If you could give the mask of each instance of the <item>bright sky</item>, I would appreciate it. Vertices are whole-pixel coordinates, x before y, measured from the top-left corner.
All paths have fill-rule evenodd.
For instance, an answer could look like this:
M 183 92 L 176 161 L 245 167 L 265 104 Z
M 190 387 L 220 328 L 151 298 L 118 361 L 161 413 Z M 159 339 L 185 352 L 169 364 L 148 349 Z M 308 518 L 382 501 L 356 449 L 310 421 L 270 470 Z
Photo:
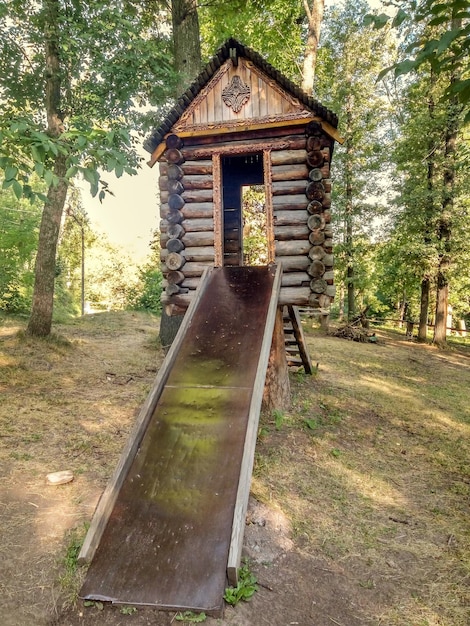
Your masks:
M 136 176 L 130 176 L 125 174 L 119 179 L 112 175 L 103 174 L 103 179 L 109 183 L 109 187 L 115 196 L 107 195 L 103 202 L 99 202 L 98 197 L 93 198 L 86 187 L 82 188 L 82 199 L 84 207 L 90 219 L 92 230 L 105 233 L 112 244 L 124 247 L 129 254 L 138 261 L 142 260 L 149 252 L 149 244 L 152 238 L 152 233 L 159 225 L 160 220 L 156 194 L 158 182 L 158 165 L 151 168 L 145 163 L 151 156 L 142 150 L 144 157 L 141 168 Z

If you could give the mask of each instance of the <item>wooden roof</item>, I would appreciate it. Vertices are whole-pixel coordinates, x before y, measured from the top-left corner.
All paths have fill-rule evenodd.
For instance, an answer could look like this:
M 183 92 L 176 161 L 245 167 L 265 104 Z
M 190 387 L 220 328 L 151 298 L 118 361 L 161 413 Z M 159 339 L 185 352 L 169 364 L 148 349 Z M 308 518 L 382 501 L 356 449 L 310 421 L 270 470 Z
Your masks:
M 191 85 L 178 100 L 176 104 L 161 123 L 144 143 L 144 148 L 152 154 L 161 143 L 169 132 L 191 131 L 198 127 L 198 113 L 201 108 L 208 109 L 207 102 L 212 91 L 219 90 L 218 101 L 226 95 L 226 89 L 233 87 L 233 83 L 228 84 L 229 76 L 233 76 L 233 72 L 224 71 L 230 66 L 238 73 L 251 76 L 251 91 L 258 83 L 260 92 L 264 89 L 264 99 L 270 102 L 278 102 L 278 110 L 262 111 L 255 103 L 255 97 L 246 105 L 244 119 L 257 120 L 263 123 L 271 123 L 275 115 L 280 119 L 318 117 L 330 127 L 335 135 L 338 122 L 337 116 L 287 78 L 262 58 L 260 54 L 245 46 L 235 39 L 231 38 L 225 42 Z M 205 127 L 212 125 L 213 131 L 222 124 L 227 133 L 231 126 L 237 124 L 237 115 L 244 106 L 244 101 L 238 110 L 232 101 L 232 107 L 213 108 L 212 119 L 205 119 Z M 242 89 L 236 97 L 243 99 L 243 86 L 249 89 L 249 85 L 244 84 L 242 79 Z

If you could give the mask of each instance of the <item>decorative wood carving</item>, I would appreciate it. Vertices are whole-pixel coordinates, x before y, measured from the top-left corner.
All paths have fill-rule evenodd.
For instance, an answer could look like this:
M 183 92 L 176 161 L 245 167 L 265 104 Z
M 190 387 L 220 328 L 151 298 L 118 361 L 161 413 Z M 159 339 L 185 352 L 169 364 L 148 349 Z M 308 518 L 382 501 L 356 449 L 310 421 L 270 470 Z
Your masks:
M 251 92 L 250 86 L 243 82 L 240 76 L 236 75 L 232 77 L 232 78 L 230 83 L 222 90 L 222 98 L 225 104 L 231 108 L 236 114 L 240 111 L 244 104 L 246 104 L 250 98 Z

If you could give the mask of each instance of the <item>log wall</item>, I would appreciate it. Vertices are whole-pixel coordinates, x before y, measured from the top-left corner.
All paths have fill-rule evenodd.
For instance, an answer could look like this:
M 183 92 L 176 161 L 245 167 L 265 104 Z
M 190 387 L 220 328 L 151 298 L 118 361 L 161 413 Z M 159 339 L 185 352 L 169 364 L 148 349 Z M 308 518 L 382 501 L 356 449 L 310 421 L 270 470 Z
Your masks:
M 217 246 L 222 246 L 220 234 L 221 204 L 220 174 L 217 174 L 217 159 L 226 155 L 240 155 L 263 151 L 269 155 L 271 179 L 267 182 L 274 237 L 273 247 L 276 263 L 282 263 L 283 269 L 280 304 L 310 305 L 326 315 L 334 295 L 331 214 L 331 194 L 330 163 L 333 140 L 325 134 L 319 123 L 311 122 L 304 127 L 299 127 L 286 136 L 275 136 L 257 131 L 255 136 L 241 134 L 231 142 L 224 136 L 182 139 L 176 135 L 168 135 L 166 142 L 166 150 L 160 164 L 159 184 L 161 203 L 161 256 L 165 290 L 161 300 L 170 314 L 180 313 L 187 308 L 205 268 L 213 266 L 221 256 L 217 251 Z

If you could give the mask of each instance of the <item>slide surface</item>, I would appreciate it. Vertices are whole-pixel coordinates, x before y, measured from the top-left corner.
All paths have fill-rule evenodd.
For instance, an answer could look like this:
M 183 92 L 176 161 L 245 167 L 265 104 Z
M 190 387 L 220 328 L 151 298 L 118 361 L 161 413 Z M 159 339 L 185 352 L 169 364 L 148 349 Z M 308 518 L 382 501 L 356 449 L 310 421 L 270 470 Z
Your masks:
M 228 267 L 213 270 L 192 318 L 137 453 L 122 486 L 80 592 L 80 597 L 123 604 L 179 610 L 199 610 L 216 614 L 222 610 L 233 517 L 250 407 L 274 280 L 274 268 Z

